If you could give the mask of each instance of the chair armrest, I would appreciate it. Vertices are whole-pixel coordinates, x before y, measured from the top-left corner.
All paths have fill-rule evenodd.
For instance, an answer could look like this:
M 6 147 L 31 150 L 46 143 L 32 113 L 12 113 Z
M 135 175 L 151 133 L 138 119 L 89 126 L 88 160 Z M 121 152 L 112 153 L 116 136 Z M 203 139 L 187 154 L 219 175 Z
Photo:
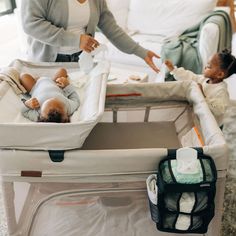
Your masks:
M 220 10 L 224 11 L 230 15 L 230 7 L 226 6 L 218 6 L 214 8 L 214 11 Z
M 202 61 L 203 68 L 205 67 L 210 57 L 217 52 L 219 40 L 219 36 L 220 32 L 219 33 L 219 28 L 216 24 L 212 23 L 208 23 L 204 25 L 201 30 L 199 40 L 199 51 Z

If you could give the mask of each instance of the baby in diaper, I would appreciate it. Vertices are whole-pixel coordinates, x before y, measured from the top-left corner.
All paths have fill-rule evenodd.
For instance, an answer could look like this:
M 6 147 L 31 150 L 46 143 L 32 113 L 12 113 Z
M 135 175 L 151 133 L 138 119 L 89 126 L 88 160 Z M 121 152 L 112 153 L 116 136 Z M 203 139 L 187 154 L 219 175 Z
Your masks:
M 60 68 L 56 73 L 53 78 L 45 77 L 41 77 L 37 80 L 29 74 L 25 74 L 21 75 L 20 80 L 21 83 L 31 97 L 28 99 L 22 99 L 24 105 L 22 108 L 22 114 L 27 118 L 33 121 L 44 122 L 49 122 L 64 123 L 69 122 L 70 118 L 69 118 L 73 113 L 79 107 L 80 103 L 79 97 L 75 89 L 70 83 L 68 77 L 67 72 L 64 68 Z

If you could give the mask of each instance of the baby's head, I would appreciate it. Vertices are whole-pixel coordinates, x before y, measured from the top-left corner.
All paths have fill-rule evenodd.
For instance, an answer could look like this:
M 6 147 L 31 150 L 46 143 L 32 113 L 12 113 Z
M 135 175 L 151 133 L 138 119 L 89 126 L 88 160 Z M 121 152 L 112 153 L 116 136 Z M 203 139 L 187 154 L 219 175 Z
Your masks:
M 39 122 L 50 122 L 61 123 L 65 123 L 69 122 L 69 118 L 65 104 L 63 102 L 56 98 L 52 98 L 47 100 L 42 104 L 40 111 L 41 110 L 40 116 L 39 118 Z
M 236 73 L 236 60 L 229 50 L 226 49 L 221 52 L 214 54 L 208 63 L 204 70 L 204 76 L 210 79 L 213 83 L 217 83 L 221 82 L 226 78 L 235 73 Z

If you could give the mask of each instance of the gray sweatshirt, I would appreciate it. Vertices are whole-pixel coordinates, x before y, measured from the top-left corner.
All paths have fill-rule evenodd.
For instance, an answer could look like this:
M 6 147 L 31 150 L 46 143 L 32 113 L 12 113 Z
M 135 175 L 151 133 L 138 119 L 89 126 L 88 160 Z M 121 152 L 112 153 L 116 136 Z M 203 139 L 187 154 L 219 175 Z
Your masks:
M 67 109 L 67 112 L 69 116 L 73 114 L 74 111 L 78 108 L 80 103 L 78 94 L 77 93 L 74 88 L 71 84 L 62 89 L 58 87 L 56 83 L 50 78 L 46 77 L 42 77 L 37 80 L 37 81 L 30 93 L 31 98 L 37 98 L 38 101 L 41 107 L 44 102 L 48 99 L 53 98 L 57 98 L 61 100 L 65 105 Z M 38 121 L 38 119 L 40 115 L 40 109 L 33 109 L 26 107 L 28 106 L 23 106 L 22 109 L 22 115 L 29 119 L 33 121 Z
M 68 20 L 68 0 L 21 0 L 22 2 L 21 14 L 23 29 L 28 36 L 28 51 L 27 53 L 30 60 L 51 62 L 55 61 L 60 47 L 67 46 L 78 47 L 80 43 L 80 37 L 76 34 L 66 31 Z M 147 50 L 140 46 L 125 33 L 117 24 L 112 14 L 108 8 L 105 0 L 88 0 L 90 7 L 90 17 L 88 25 L 85 32 L 94 36 L 96 28 L 97 26 L 104 34 L 117 48 L 126 53 L 130 54 L 134 54 L 144 59 L 147 54 Z

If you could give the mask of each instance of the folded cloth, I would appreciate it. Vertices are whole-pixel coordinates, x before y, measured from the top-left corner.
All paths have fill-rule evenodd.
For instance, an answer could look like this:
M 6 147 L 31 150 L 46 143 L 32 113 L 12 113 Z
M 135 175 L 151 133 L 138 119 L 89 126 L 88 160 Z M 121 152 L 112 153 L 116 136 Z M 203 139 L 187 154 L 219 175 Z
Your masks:
M 11 67 L 7 67 L 2 69 L 1 68 L 0 75 L 0 81 L 5 81 L 13 88 L 14 92 L 18 95 L 27 92 L 25 88 L 21 85 L 19 78 L 20 78 L 20 74 L 19 73 L 15 68 Z
M 155 205 L 157 205 L 157 196 L 158 192 L 157 185 L 157 175 L 155 174 L 150 175 L 147 179 L 146 182 L 146 183 L 148 194 L 150 201 Z

